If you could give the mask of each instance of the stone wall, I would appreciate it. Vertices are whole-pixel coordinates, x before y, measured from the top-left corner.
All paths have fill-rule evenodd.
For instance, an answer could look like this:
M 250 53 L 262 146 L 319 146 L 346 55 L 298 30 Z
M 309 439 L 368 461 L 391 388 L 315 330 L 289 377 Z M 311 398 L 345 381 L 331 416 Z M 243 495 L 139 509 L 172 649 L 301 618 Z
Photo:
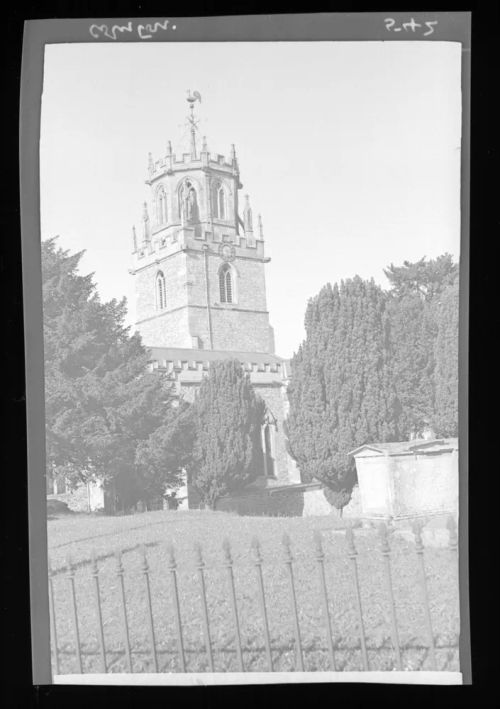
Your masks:
M 276 487 L 271 487 L 260 489 L 250 488 L 240 494 L 220 498 L 215 506 L 218 511 L 235 512 L 240 515 L 249 516 L 283 516 L 290 517 L 327 515 L 331 513 L 331 508 L 324 496 L 320 486 L 314 485 L 299 485 Z

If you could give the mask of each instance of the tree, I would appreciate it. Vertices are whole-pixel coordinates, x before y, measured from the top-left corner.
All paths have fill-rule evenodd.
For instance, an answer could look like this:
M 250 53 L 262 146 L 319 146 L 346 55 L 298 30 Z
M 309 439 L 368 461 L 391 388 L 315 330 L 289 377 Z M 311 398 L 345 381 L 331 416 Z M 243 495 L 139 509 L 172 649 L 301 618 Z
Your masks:
M 437 331 L 434 343 L 434 355 L 435 365 L 434 374 L 435 404 L 432 424 L 437 434 L 443 436 L 458 436 L 458 364 L 459 308 L 459 291 L 458 282 L 445 288 L 433 304 L 433 311 Z
M 106 303 L 101 302 L 91 275 L 82 276 L 77 271 L 82 253 L 72 254 L 57 247 L 55 238 L 42 243 L 47 464 L 49 470 L 61 471 L 73 485 L 98 480 L 114 487 L 122 507 L 128 507 L 146 494 L 148 486 L 158 489 L 160 481 L 153 482 L 153 469 L 141 461 L 139 444 L 147 442 L 150 450 L 154 448 L 158 429 L 174 422 L 172 386 L 162 373 L 148 370 L 149 357 L 137 333 L 131 336 L 125 324 L 126 302 L 113 300 Z M 163 470 L 161 484 L 176 483 L 178 474 L 174 460 L 168 460 Z
M 430 301 L 447 287 L 457 281 L 459 272 L 458 264 L 453 263 L 452 257 L 448 252 L 436 258 L 427 261 L 425 256 L 418 261 L 413 263 L 405 261 L 402 266 L 397 267 L 391 264 L 384 272 L 391 285 L 391 291 L 396 297 L 400 298 L 406 295 L 417 295 L 421 298 Z
M 414 263 L 406 262 L 400 267 L 390 266 L 385 272 L 391 284 L 389 311 L 390 315 L 392 376 L 397 396 L 399 438 L 407 438 L 430 424 L 437 435 L 456 435 L 458 424 L 458 286 L 459 266 L 454 263 L 450 254 L 444 254 L 428 262 L 425 257 Z
M 186 466 L 189 483 L 199 492 L 203 504 L 214 510 L 217 499 L 226 494 L 239 490 L 257 477 L 262 466 L 262 453 L 259 445 L 261 425 L 265 410 L 264 402 L 255 394 L 249 378 L 244 372 L 239 362 L 233 360 L 213 361 L 207 376 L 203 380 L 191 408 L 191 420 L 193 428 L 193 451 L 191 459 Z
M 306 338 L 291 362 L 291 382 L 288 389 L 290 408 L 287 424 L 290 452 L 296 459 L 304 481 L 321 480 L 329 490 L 326 497 L 341 509 L 349 500 L 351 491 L 356 479 L 354 461 L 346 454 L 364 442 L 390 440 L 396 433 L 394 392 L 390 382 L 387 352 L 388 324 L 385 293 L 372 281 L 364 281 L 357 276 L 338 285 L 327 285 L 308 304 L 305 321 Z
M 387 310 L 390 324 L 389 355 L 391 378 L 395 391 L 396 399 L 397 432 L 399 440 L 407 440 L 431 423 L 434 411 L 434 345 L 436 330 L 430 304 L 414 294 L 408 293 L 399 298 L 393 297 L 389 299 Z

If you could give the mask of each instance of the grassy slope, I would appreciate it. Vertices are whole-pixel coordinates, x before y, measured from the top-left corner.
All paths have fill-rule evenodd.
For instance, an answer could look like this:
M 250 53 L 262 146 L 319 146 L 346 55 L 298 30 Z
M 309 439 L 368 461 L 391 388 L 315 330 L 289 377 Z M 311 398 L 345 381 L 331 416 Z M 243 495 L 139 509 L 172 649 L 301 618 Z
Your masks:
M 291 536 L 300 625 L 307 670 L 329 670 L 326 633 L 318 581 L 318 564 L 314 556 L 313 531 L 322 531 L 329 602 L 338 669 L 353 670 L 362 669 L 352 576 L 343 532 L 338 530 L 339 522 L 331 517 L 303 518 L 238 517 L 225 513 L 196 511 L 184 512 L 161 511 L 126 517 L 90 517 L 79 515 L 49 521 L 49 552 L 54 572 L 56 617 L 62 672 L 75 671 L 74 639 L 65 564 L 69 552 L 77 565 L 76 582 L 81 639 L 84 650 L 84 671 L 99 671 L 95 601 L 89 562 L 92 549 L 98 557 L 106 646 L 112 671 L 124 670 L 122 630 L 114 550 L 124 550 L 123 558 L 134 671 L 151 671 L 151 663 L 145 599 L 145 580 L 141 570 L 140 546 L 146 545 L 150 571 L 156 639 L 162 671 L 177 671 L 179 666 L 176 651 L 174 618 L 167 549 L 168 542 L 175 545 L 188 671 L 208 670 L 203 641 L 200 592 L 193 548 L 195 541 L 202 544 L 206 569 L 207 594 L 216 671 L 237 670 L 227 572 L 221 548 L 223 537 L 230 537 L 246 670 L 268 670 L 265 658 L 262 619 L 257 599 L 256 572 L 249 550 L 252 537 L 257 534 L 262 545 L 264 582 L 273 648 L 274 670 L 294 670 L 295 658 L 289 582 L 283 562 L 282 536 L 285 531 Z M 376 533 L 359 529 L 356 533 L 364 620 L 371 669 L 394 669 L 384 568 Z M 412 543 L 395 536 L 391 538 L 394 593 L 405 669 L 430 669 L 416 555 Z M 439 669 L 458 670 L 456 646 L 458 635 L 456 561 L 448 549 L 427 549 L 425 559 Z

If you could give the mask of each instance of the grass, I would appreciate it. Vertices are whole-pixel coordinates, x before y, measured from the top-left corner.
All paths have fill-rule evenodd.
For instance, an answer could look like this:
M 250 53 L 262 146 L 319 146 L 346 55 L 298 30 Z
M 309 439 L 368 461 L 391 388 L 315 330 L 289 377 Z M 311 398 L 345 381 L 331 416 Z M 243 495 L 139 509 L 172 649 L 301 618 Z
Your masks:
M 285 531 L 290 537 L 294 560 L 293 569 L 305 670 L 330 670 L 327 636 L 313 535 L 317 529 L 322 535 L 336 669 L 341 670 L 361 670 L 362 664 L 355 592 L 342 521 L 332 517 L 288 518 L 239 517 L 228 513 L 201 511 L 160 511 L 131 516 L 113 517 L 70 515 L 48 522 L 49 554 L 53 571 L 54 604 L 61 674 L 75 672 L 77 667 L 67 558 L 70 553 L 76 568 L 75 581 L 83 672 L 101 672 L 94 582 L 90 562 L 93 550 L 98 560 L 100 591 L 108 671 L 126 671 L 119 588 L 114 551 L 122 550 L 128 621 L 134 673 L 153 671 L 141 548 L 144 544 L 148 557 L 156 644 L 161 672 L 180 672 L 176 641 L 175 614 L 168 560 L 168 543 L 175 546 L 187 671 L 201 672 L 210 670 L 203 638 L 203 619 L 198 570 L 193 549 L 196 542 L 202 544 L 209 618 L 215 671 L 238 671 L 228 572 L 221 547 L 224 536 L 230 539 L 245 671 L 267 671 L 262 615 L 258 599 L 256 569 L 249 550 L 253 535 L 257 535 L 261 543 L 265 592 L 275 671 L 293 671 L 297 665 L 289 582 L 281 540 Z M 375 531 L 356 528 L 355 532 L 365 633 L 371 670 L 396 670 L 394 649 L 391 640 L 390 610 L 380 541 Z M 404 670 L 431 669 L 417 556 L 412 541 L 390 534 L 392 578 Z M 458 671 L 458 599 L 456 558 L 448 548 L 428 548 L 424 554 L 438 669 Z

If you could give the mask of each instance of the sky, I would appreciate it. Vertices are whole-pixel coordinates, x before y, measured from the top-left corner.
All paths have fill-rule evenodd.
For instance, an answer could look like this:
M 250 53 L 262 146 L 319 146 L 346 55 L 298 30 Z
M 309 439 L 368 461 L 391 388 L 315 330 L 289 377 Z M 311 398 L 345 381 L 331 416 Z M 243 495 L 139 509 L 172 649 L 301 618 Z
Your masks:
M 196 105 L 201 134 L 207 136 L 208 150 L 228 156 L 232 142 L 236 147 L 244 193 L 249 193 L 254 215 L 262 214 L 266 252 L 272 258 L 266 269 L 268 309 L 275 332 L 277 354 L 289 358 L 304 338 L 303 321 L 307 302 L 325 284 L 360 275 L 388 287 L 383 268 L 449 252 L 458 260 L 460 239 L 461 49 L 459 42 L 332 42 L 47 44 L 45 54 L 40 145 L 41 239 L 59 236 L 60 246 L 73 252 L 87 250 L 81 262 L 81 273 L 93 273 L 102 300 L 126 296 L 129 308 L 128 325 L 135 323 L 134 280 L 130 274 L 133 224 L 140 228 L 143 201 L 151 199 L 146 180 L 148 151 L 155 160 L 165 155 L 168 139 L 178 154 L 188 149 L 186 94 L 188 89 L 200 91 L 202 102 Z

